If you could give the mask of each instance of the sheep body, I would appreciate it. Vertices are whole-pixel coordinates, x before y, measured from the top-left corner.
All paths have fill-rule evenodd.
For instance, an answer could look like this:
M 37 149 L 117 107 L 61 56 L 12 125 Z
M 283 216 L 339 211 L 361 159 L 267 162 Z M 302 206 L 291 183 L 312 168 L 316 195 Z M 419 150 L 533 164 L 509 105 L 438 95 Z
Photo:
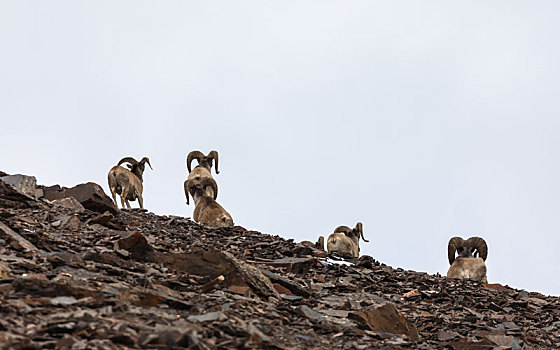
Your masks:
M 359 241 L 360 237 L 366 242 L 370 242 L 364 238 L 363 233 L 362 223 L 358 222 L 355 228 L 351 229 L 346 226 L 341 226 L 337 227 L 327 240 L 327 251 L 330 253 L 336 253 L 344 257 L 359 258 Z
M 122 208 L 125 208 L 125 204 L 128 209 L 132 209 L 129 202 L 138 199 L 139 205 L 143 210 L 143 181 L 142 176 L 146 162 L 151 167 L 149 160 L 146 156 L 138 163 L 134 158 L 126 157 L 121 160 L 116 166 L 112 167 L 108 174 L 108 182 L 114 203 L 118 207 L 116 196 L 118 194 L 120 195 Z M 130 170 L 127 170 L 119 165 L 128 161 Z
M 193 215 L 193 219 L 198 223 L 204 224 L 213 228 L 233 226 L 233 220 L 230 214 L 218 203 L 210 196 L 204 196 L 199 202 L 196 206 Z
M 231 215 L 214 199 L 217 195 L 217 185 L 214 179 L 210 178 L 201 178 L 203 179 L 186 180 L 186 191 L 193 197 L 195 204 L 195 209 L 193 213 L 193 219 L 198 223 L 206 225 L 213 228 L 233 226 L 234 224 Z
M 470 279 L 482 282 L 483 283 L 487 283 L 487 268 L 483 259 L 481 258 L 470 258 L 458 257 L 453 263 L 450 267 L 447 273 L 447 278 Z
M 342 233 L 335 232 L 328 237 L 327 244 L 327 249 L 329 253 L 337 253 L 343 255 L 348 255 L 353 258 L 359 257 L 359 253 L 358 248 L 355 242 L 351 238 L 347 236 Z
M 142 181 L 128 170 L 120 166 L 114 166 L 110 171 L 108 175 L 108 182 L 114 203 L 118 206 L 116 198 L 116 194 L 120 195 L 122 209 L 125 208 L 125 202 L 127 208 L 131 208 L 129 201 L 133 201 L 137 198 L 141 209 L 143 206 L 143 196 L 142 198 L 143 186 Z
M 466 240 L 460 237 L 452 237 L 448 244 L 448 258 L 450 265 L 447 275 L 448 278 L 469 279 L 475 280 L 483 283 L 487 283 L 487 268 L 485 262 L 488 252 L 488 248 L 484 239 L 479 237 L 472 237 Z M 455 257 L 456 253 L 459 254 L 457 258 Z

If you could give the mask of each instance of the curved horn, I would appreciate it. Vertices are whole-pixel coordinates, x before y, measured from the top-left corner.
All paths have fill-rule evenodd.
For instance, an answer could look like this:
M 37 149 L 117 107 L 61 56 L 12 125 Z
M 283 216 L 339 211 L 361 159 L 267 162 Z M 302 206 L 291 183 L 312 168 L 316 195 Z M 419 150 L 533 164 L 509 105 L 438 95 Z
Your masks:
M 456 252 L 458 248 L 460 248 L 464 246 L 464 240 L 460 237 L 455 237 L 451 238 L 448 244 L 448 258 L 450 265 L 454 263 L 455 257 L 455 252 Z
M 121 165 L 123 163 L 127 162 L 133 165 L 137 165 L 138 163 L 134 158 L 130 157 L 125 157 L 119 161 L 117 165 Z
M 472 237 L 468 239 L 466 243 L 469 247 L 476 248 L 481 258 L 485 261 L 487 257 L 488 252 L 488 248 L 486 243 L 484 239 L 480 237 Z
M 356 225 L 355 230 L 360 234 L 363 241 L 366 242 L 370 242 L 364 238 L 363 231 L 363 226 L 361 222 L 358 222 Z
M 345 226 L 338 226 L 334 231 L 334 233 L 348 233 L 352 231 L 349 227 Z
M 189 194 L 193 193 L 191 191 L 195 185 L 193 181 L 194 180 L 187 180 L 184 185 L 186 193 L 187 200 L 187 204 L 189 204 L 189 200 L 188 195 Z M 194 200 L 194 195 L 193 198 Z
M 143 157 L 141 161 L 138 163 L 142 164 L 147 163 L 149 165 L 150 169 L 154 170 L 153 169 L 150 163 L 150 161 L 148 157 Z
M 200 159 L 205 156 L 199 151 L 192 151 L 188 154 L 186 164 L 187 162 L 187 168 L 190 174 L 191 170 L 191 164 L 193 159 L 197 159 L 198 162 L 200 162 Z
M 189 205 L 189 180 L 188 180 L 184 182 L 184 189 L 186 197 L 186 204 Z
M 205 188 L 209 186 L 211 187 L 214 193 L 213 199 L 215 200 L 217 198 L 218 190 L 217 184 L 215 180 L 211 178 L 204 178 L 202 179 L 201 179 L 200 183 L 204 190 Z
M 216 174 L 219 174 L 218 165 L 218 152 L 214 150 L 212 150 L 207 156 L 207 158 L 212 158 L 215 162 L 215 168 Z

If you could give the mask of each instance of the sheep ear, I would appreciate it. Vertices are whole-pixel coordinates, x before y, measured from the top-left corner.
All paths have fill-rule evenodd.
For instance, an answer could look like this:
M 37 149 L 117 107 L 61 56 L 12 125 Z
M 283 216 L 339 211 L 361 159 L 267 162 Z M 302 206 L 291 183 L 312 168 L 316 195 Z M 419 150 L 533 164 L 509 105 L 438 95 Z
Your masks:
M 127 167 L 131 170 L 133 167 L 131 164 L 126 164 Z

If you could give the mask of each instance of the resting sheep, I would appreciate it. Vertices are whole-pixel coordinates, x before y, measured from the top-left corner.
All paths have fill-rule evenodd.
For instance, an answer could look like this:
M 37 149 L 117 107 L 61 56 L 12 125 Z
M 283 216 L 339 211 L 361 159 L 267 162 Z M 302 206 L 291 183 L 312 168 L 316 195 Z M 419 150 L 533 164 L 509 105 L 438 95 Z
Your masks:
M 129 202 L 138 199 L 140 208 L 143 208 L 143 199 L 142 195 L 143 189 L 143 174 L 146 162 L 153 171 L 148 157 L 144 157 L 140 162 L 131 157 L 125 157 L 119 161 L 119 163 L 110 170 L 108 174 L 108 182 L 114 203 L 118 207 L 116 198 L 116 194 L 120 195 L 122 208 L 125 209 L 125 202 L 128 209 L 132 209 Z M 120 165 L 126 162 L 130 164 L 127 165 L 130 170 L 128 170 L 120 166 Z
M 210 152 L 205 156 L 202 152 L 194 150 L 190 152 L 187 157 L 187 168 L 189 172 L 188 178 L 184 183 L 184 187 L 185 195 L 187 200 L 186 202 L 188 206 L 189 202 L 189 195 L 187 187 L 187 181 L 192 180 L 206 178 L 213 178 L 211 174 L 211 170 L 214 160 L 215 162 L 215 168 L 216 174 L 219 174 L 218 165 L 218 152 L 214 150 Z M 194 159 L 198 160 L 198 164 L 191 172 L 191 164 Z
M 186 180 L 186 190 L 193 198 L 195 205 L 195 209 L 193 214 L 193 218 L 197 223 L 206 225 L 215 228 L 233 226 L 234 224 L 231 215 L 218 203 L 215 200 L 217 193 L 217 185 L 214 179 L 210 178 L 203 178 L 199 179 Z
M 488 252 L 487 244 L 481 237 L 472 237 L 466 240 L 466 241 L 459 237 L 452 237 L 448 244 L 448 259 L 451 266 L 450 267 L 447 273 L 448 278 L 470 279 L 482 282 L 483 283 L 487 283 L 487 269 L 485 262 Z M 457 251 L 458 257 L 454 258 Z
M 364 242 L 370 242 L 364 238 L 362 223 L 358 222 L 355 228 L 351 229 L 346 226 L 338 226 L 335 230 L 327 239 L 327 249 L 329 254 L 336 253 L 344 257 L 359 258 L 359 243 L 360 235 Z

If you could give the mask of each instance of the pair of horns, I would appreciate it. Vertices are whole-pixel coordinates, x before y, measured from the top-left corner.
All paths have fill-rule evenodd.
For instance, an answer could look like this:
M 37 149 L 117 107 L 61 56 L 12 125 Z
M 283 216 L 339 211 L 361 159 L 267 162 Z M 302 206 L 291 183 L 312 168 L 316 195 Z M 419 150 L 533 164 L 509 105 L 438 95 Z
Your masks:
M 152 170 L 153 170 L 148 157 L 146 157 L 142 158 L 140 162 L 136 161 L 133 157 L 125 157 L 119 161 L 117 165 L 121 165 L 123 163 L 127 162 L 134 166 L 136 165 L 143 164 L 147 163 Z
M 215 162 L 215 168 L 216 174 L 219 174 L 218 165 L 218 152 L 214 150 L 212 150 L 205 156 L 202 152 L 198 151 L 192 151 L 188 154 L 187 159 L 187 168 L 190 174 L 191 170 L 191 164 L 194 159 L 196 159 L 200 165 L 203 162 L 208 162 L 208 167 L 212 165 L 211 161 L 214 160 Z
M 214 193 L 213 197 L 214 201 L 217 197 L 218 192 L 218 188 L 217 184 L 215 180 L 211 178 L 203 178 L 199 179 L 187 180 L 187 192 L 193 194 L 194 191 L 199 188 L 203 190 L 204 191 L 207 187 L 211 187 Z M 189 204 L 189 199 L 187 194 L 187 204 Z
M 340 226 L 335 229 L 334 233 L 340 232 L 345 234 L 346 235 L 350 234 L 351 233 L 355 233 L 359 235 L 357 236 L 361 236 L 361 237 L 364 242 L 368 242 L 370 241 L 366 240 L 363 234 L 363 226 L 361 222 L 358 222 L 353 230 L 346 226 Z
M 486 243 L 484 239 L 480 237 L 472 237 L 466 240 L 466 241 L 460 237 L 454 237 L 449 240 L 448 246 L 448 259 L 450 264 L 454 263 L 455 257 L 455 252 L 464 247 L 476 249 L 480 255 L 481 258 L 485 261 L 487 257 L 488 252 L 488 248 Z

